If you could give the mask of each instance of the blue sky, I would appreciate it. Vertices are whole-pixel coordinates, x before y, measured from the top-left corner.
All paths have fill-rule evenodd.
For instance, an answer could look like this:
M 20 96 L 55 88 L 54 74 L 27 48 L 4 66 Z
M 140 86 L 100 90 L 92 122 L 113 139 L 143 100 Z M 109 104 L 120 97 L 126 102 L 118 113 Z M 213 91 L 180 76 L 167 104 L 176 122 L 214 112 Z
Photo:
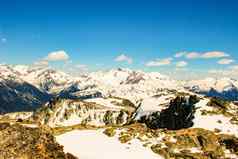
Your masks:
M 234 0 L 160 0 L 134 1 L 126 0 L 114 1 L 70 0 L 52 1 L 40 0 L 36 1 L 28 0 L 2 0 L 0 3 L 0 63 L 19 64 L 31 64 L 43 61 L 57 67 L 71 67 L 86 68 L 90 70 L 105 69 L 120 67 L 126 67 L 134 69 L 141 69 L 147 71 L 169 72 L 173 75 L 177 76 L 178 72 L 189 70 L 195 72 L 202 72 L 201 74 L 209 70 L 215 71 L 228 70 L 236 66 L 238 58 L 238 1 Z M 58 52 L 67 54 L 67 58 L 52 60 L 47 59 L 48 55 L 52 53 Z M 178 58 L 174 57 L 175 53 L 185 52 L 184 55 Z M 215 53 L 217 56 L 206 58 L 206 53 Z M 194 58 L 189 58 L 189 55 L 194 52 L 200 55 Z

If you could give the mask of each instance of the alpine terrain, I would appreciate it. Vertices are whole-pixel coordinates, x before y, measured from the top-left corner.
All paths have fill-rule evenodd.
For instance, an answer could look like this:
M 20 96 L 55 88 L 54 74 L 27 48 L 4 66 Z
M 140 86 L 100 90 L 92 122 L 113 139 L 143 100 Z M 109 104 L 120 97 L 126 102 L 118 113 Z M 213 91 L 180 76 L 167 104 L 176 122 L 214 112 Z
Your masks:
M 238 158 L 238 107 L 237 103 L 238 95 L 238 80 L 227 78 L 216 79 L 208 78 L 202 80 L 178 81 L 157 72 L 145 72 L 121 68 L 81 74 L 77 76 L 72 76 L 63 72 L 47 67 L 1 64 L 0 70 L 0 158 L 30 158 L 54 158 L 105 159 L 113 158 L 160 159 L 233 159 Z

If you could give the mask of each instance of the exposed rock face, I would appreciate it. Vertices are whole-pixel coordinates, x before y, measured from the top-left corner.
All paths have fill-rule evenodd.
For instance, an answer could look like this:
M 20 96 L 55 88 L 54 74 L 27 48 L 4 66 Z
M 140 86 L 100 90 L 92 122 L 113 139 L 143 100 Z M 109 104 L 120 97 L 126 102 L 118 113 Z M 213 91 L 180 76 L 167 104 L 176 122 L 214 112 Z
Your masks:
M 51 98 L 51 96 L 45 92 L 43 92 L 38 89 L 32 85 L 26 82 L 15 80 L 9 80 L 3 79 L 5 80 L 0 80 L 0 114 L 4 113 L 22 111 L 31 111 L 36 109 Z
M 142 122 L 144 122 L 148 125 L 147 126 L 153 129 L 161 128 L 165 128 L 169 129 L 174 130 L 185 128 L 188 128 L 193 126 L 193 124 L 192 120 L 194 119 L 194 115 L 195 111 L 194 104 L 198 102 L 199 101 L 196 96 L 184 97 L 179 97 L 179 96 L 172 100 L 171 101 L 168 108 L 163 110 L 160 112 L 155 112 L 151 115 L 148 117 L 146 117 L 142 118 Z
M 63 151 L 63 146 L 61 146 L 57 143 L 56 142 L 54 136 L 51 135 L 49 130 L 48 130 L 44 128 L 31 128 L 22 126 L 17 124 L 11 125 L 7 123 L 1 123 L 0 126 L 0 159 L 8 159 L 12 158 L 17 159 L 75 159 L 77 158 L 70 154 L 65 154 Z
M 57 99 L 53 101 L 52 101 L 37 111 L 33 116 L 33 120 L 40 122 L 41 124 L 45 124 L 51 126 L 49 127 L 66 126 L 70 126 L 78 124 L 89 125 L 99 126 L 108 125 L 122 125 L 126 123 L 130 117 L 131 114 L 127 111 L 123 109 L 114 108 L 106 107 L 95 103 L 80 101 L 82 100 L 67 100 Z
M 58 96 L 61 98 L 66 99 L 82 99 L 80 100 L 95 98 L 101 97 L 103 96 L 101 92 L 94 90 L 86 91 L 88 90 L 78 90 L 74 87 L 72 86 L 60 92 Z

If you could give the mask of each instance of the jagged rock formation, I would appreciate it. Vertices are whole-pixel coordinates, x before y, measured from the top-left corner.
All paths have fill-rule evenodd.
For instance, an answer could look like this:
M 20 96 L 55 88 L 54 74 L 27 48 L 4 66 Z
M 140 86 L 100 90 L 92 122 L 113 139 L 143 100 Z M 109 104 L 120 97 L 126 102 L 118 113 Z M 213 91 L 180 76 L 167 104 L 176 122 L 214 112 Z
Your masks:
M 77 158 L 70 154 L 65 154 L 63 151 L 63 146 L 59 145 L 55 140 L 54 136 L 52 135 L 51 134 L 49 130 L 44 128 L 31 128 L 22 126 L 17 124 L 11 125 L 8 123 L 1 123 L 0 126 L 0 159 L 8 159 L 12 158 L 17 159 L 75 159 Z
M 81 99 L 81 100 L 94 98 L 103 97 L 102 93 L 96 90 L 90 90 L 84 89 L 82 90 L 78 88 L 79 87 L 73 84 L 69 87 L 63 90 L 59 93 L 58 97 L 66 99 Z
M 159 112 L 155 112 L 153 113 L 149 116 L 145 116 L 141 118 L 141 122 L 145 122 L 147 126 L 153 129 L 161 128 L 165 128 L 173 130 L 192 127 L 193 126 L 193 122 L 192 121 L 194 118 L 195 109 L 194 104 L 198 102 L 200 100 L 195 96 L 185 97 L 181 97 L 179 96 L 170 101 L 169 107 Z
M 125 108 L 118 107 L 112 108 L 94 103 L 90 102 L 87 102 L 79 100 L 67 100 L 57 99 L 50 102 L 44 106 L 34 113 L 33 118 L 34 121 L 38 121 L 42 124 L 44 124 L 48 125 L 52 127 L 63 126 L 69 126 L 78 124 L 93 125 L 97 126 L 110 125 L 122 125 L 126 123 L 129 119 L 131 115 L 131 112 Z

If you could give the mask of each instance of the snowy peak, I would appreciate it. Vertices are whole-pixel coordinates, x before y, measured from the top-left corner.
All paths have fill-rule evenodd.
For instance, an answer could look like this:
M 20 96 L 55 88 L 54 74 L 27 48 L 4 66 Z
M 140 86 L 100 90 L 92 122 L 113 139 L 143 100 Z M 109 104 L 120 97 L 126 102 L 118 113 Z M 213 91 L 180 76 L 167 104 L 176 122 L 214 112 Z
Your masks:
M 63 72 L 54 70 L 49 68 L 46 68 L 42 69 L 33 69 L 29 70 L 28 74 L 22 78 L 24 79 L 44 90 L 51 92 L 56 92 L 59 90 L 63 89 L 63 87 L 73 80 L 72 79 L 69 75 L 68 75 Z
M 0 65 L 0 77 L 1 79 L 16 78 L 16 77 L 21 75 L 21 73 L 16 70 L 15 70 L 11 67 L 8 65 Z
M 3 79 L 16 79 L 24 81 L 26 81 L 31 84 L 44 91 L 46 91 L 51 93 L 58 92 L 63 89 L 66 85 L 76 80 L 72 77 L 61 71 L 56 70 L 46 67 L 39 67 L 23 65 L 0 65 L 0 78 Z
M 92 78 L 109 85 L 113 85 L 130 84 L 137 84 L 141 82 L 143 82 L 147 80 L 170 80 L 169 77 L 162 75 L 161 74 L 156 72 L 146 73 L 142 71 L 134 71 L 129 69 L 125 69 L 119 68 L 118 69 L 114 69 L 107 71 L 100 71 L 92 73 L 89 76 Z
M 176 81 L 172 80 L 168 77 L 155 72 L 149 73 L 144 72 L 140 71 L 135 71 L 128 69 L 124 69 L 118 68 L 120 69 L 114 69 L 107 71 L 101 71 L 90 73 L 86 79 L 82 79 L 82 83 L 90 85 L 90 84 L 94 86 L 94 89 L 98 89 L 101 92 L 106 96 L 114 96 L 128 99 L 135 103 L 140 100 L 147 97 L 155 95 L 159 92 L 165 89 L 180 89 Z
M 185 88 L 197 93 L 201 93 L 210 96 L 215 96 L 223 98 L 230 100 L 237 100 L 238 98 L 238 81 L 234 79 L 228 78 L 223 78 L 219 79 L 213 78 L 205 78 L 207 79 L 199 80 L 192 80 L 185 84 Z
M 187 83 L 186 85 L 188 88 L 193 87 L 197 87 L 195 86 L 199 87 L 200 90 L 208 91 L 212 89 L 214 89 L 219 92 L 221 92 L 230 88 L 237 87 L 238 85 L 238 81 L 233 79 L 227 78 L 216 79 L 214 78 L 207 78 L 203 80 L 194 80 Z

